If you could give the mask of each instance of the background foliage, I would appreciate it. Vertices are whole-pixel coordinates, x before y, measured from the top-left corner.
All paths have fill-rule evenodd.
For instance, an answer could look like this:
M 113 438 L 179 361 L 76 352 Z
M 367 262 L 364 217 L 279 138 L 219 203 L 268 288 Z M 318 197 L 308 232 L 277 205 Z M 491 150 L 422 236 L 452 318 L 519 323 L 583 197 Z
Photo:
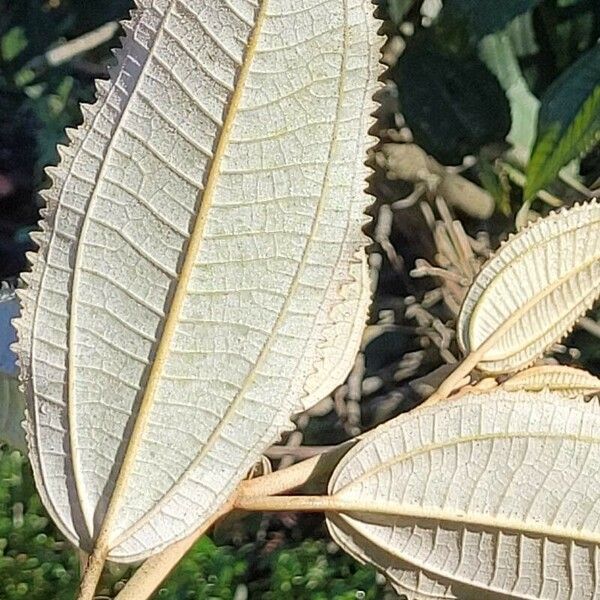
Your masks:
M 559 197 L 569 203 L 591 194 L 600 184 L 600 50 L 600 3 L 595 0 L 446 0 L 443 7 L 437 0 L 381 0 L 379 8 L 388 40 L 383 50 L 388 72 L 379 125 L 383 145 L 373 151 L 372 191 L 378 200 L 373 209 L 371 266 L 379 282 L 371 317 L 358 361 L 347 383 L 311 411 L 296 418 L 297 429 L 269 454 L 276 467 L 285 466 L 302 456 L 301 444 L 334 444 L 414 406 L 431 388 L 430 374 L 457 356 L 453 331 L 456 309 L 477 267 L 525 209 L 544 214 Z M 36 226 L 39 204 L 35 191 L 47 185 L 44 167 L 57 161 L 56 144 L 65 139 L 64 129 L 81 121 L 79 102 L 93 100 L 93 79 L 104 74 L 115 40 L 108 41 L 58 66 L 48 65 L 47 51 L 128 13 L 130 0 L 0 0 L 0 278 L 14 282 L 25 265 L 24 251 L 33 248 L 27 233 Z M 381 577 L 340 553 L 326 537 L 321 518 L 293 515 L 254 517 L 227 521 L 212 538 L 200 540 L 157 596 L 162 599 L 207 598 L 271 598 L 326 599 L 381 598 L 388 594 Z M 5 446 L 0 454 L 0 599 L 71 599 L 78 577 L 78 559 L 47 519 L 36 494 L 25 457 Z M 578 361 L 597 374 L 600 370 L 597 322 L 590 318 L 559 351 L 555 360 L 566 363 Z M 112 598 L 122 585 L 128 571 L 114 568 L 105 578 L 103 593 Z M 488 196 L 497 208 L 492 217 L 481 222 L 476 207 Z M 455 253 L 461 240 L 474 250 L 471 258 Z M 457 212 L 462 224 L 453 223 L 444 205 Z

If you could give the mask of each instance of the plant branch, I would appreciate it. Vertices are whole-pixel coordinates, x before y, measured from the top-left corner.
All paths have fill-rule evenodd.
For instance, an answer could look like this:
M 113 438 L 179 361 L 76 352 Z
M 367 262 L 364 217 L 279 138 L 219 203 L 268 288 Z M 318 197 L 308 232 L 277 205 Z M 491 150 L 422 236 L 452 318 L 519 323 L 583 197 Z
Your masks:
M 333 450 L 337 446 L 333 446 L 299 446 L 295 447 L 289 446 L 273 446 L 264 453 L 266 457 L 277 460 L 288 456 L 292 456 L 298 460 L 303 460 L 315 457 Z
M 421 406 L 428 406 L 447 398 L 453 391 L 467 383 L 470 374 L 476 366 L 480 359 L 483 353 L 486 349 L 484 344 L 478 351 L 473 352 L 466 357 L 457 367 L 442 383 L 439 387 Z
M 78 596 L 78 600 L 94 600 L 96 588 L 101 577 L 108 553 L 108 547 L 104 544 L 96 546 L 93 552 L 89 556 L 84 567 Z
M 233 506 L 233 500 L 231 500 L 199 528 L 187 537 L 169 546 L 162 552 L 146 560 L 137 570 L 114 600 L 148 600 L 164 580 L 177 565 L 198 539 L 220 519 L 230 512 Z
M 600 324 L 594 320 L 588 317 L 582 317 L 578 323 L 580 327 L 595 336 L 600 338 Z
M 235 500 L 235 508 L 247 511 L 272 512 L 324 512 L 339 509 L 337 499 L 333 496 L 324 495 L 316 496 L 248 496 L 242 495 Z
M 524 173 L 509 163 L 499 159 L 498 163 L 499 167 L 505 171 L 511 181 L 523 189 L 526 183 L 526 177 Z M 535 194 L 538 198 L 550 206 L 556 208 L 562 206 L 563 202 L 557 197 L 542 188 Z
M 332 448 L 327 452 L 313 457 L 277 472 L 242 482 L 230 500 L 217 514 L 186 538 L 170 546 L 161 553 L 148 559 L 136 572 L 117 596 L 115 600 L 147 600 L 195 543 L 218 520 L 237 507 L 238 500 L 244 502 L 256 497 L 262 498 L 304 487 L 311 491 L 324 489 L 331 473 L 343 455 L 358 442 L 358 437 Z
M 116 22 L 109 22 L 92 31 L 84 34 L 79 37 L 51 49 L 44 54 L 32 59 L 28 65 L 32 69 L 42 69 L 45 67 L 55 67 L 70 61 L 77 56 L 93 49 L 111 40 L 119 30 L 119 24 Z
M 359 436 L 339 445 L 329 447 L 329 451 L 318 454 L 284 469 L 253 479 L 243 481 L 238 488 L 238 496 L 272 496 L 300 488 L 305 490 L 309 487 L 311 491 L 324 489 L 333 470 L 344 454 L 359 441 Z

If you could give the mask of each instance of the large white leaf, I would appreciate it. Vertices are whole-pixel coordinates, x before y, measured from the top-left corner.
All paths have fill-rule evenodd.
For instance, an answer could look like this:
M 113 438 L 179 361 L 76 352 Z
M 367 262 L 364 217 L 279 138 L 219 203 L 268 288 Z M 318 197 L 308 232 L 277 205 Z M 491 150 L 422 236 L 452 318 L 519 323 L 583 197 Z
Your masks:
M 368 0 L 137 0 L 140 8 L 126 26 L 127 37 L 110 81 L 99 83 L 97 103 L 84 109 L 85 123 L 72 134 L 48 195 L 47 225 L 24 298 L 24 319 L 20 325 L 22 367 L 29 400 L 30 453 L 38 485 L 46 507 L 69 539 L 85 549 L 100 546 L 99 531 L 113 561 L 133 561 L 154 553 L 200 526 L 223 504 L 252 464 L 289 424 L 289 415 L 315 402 L 345 377 L 357 350 L 369 296 L 361 227 L 367 198 L 364 192 L 364 162 L 379 65 L 376 26 Z
M 374 563 L 388 575 L 398 592 L 412 599 L 505 599 L 590 600 L 600 596 L 600 476 L 600 412 L 596 404 L 571 401 L 549 393 L 497 392 L 470 396 L 411 412 L 392 421 L 369 434 L 342 459 L 330 481 L 330 504 L 342 512 L 328 514 L 330 529 L 335 539 L 357 559 Z
M 477 353 L 478 366 L 487 372 L 496 373 L 511 372 L 525 367 L 571 329 L 578 318 L 589 308 L 600 294 L 600 204 L 593 201 L 551 215 L 536 222 L 509 240 L 483 268 L 475 280 L 464 301 L 459 317 L 457 329 L 458 340 L 465 353 Z

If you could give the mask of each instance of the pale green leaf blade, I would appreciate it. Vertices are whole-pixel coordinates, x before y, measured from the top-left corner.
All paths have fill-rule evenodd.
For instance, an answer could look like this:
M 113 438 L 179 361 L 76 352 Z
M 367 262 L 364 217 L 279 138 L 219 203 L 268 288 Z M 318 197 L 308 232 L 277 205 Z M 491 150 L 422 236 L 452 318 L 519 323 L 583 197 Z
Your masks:
M 512 121 L 510 130 L 506 140 L 511 143 L 518 159 L 526 163 L 529 157 L 535 139 L 537 115 L 539 108 L 539 100 L 532 94 L 520 68 L 518 60 L 510 37 L 507 32 L 502 31 L 485 37 L 480 41 L 479 52 L 482 59 L 498 79 L 502 87 L 505 91 L 510 104 Z

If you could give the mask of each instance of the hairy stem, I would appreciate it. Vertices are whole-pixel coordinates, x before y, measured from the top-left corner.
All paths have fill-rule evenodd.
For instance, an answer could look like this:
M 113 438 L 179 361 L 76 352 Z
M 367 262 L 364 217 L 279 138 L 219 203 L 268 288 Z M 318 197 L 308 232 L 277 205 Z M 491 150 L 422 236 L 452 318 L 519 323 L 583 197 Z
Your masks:
M 244 481 L 239 486 L 232 498 L 217 514 L 186 538 L 170 546 L 161 553 L 150 558 L 140 567 L 117 596 L 115 600 L 144 600 L 148 599 L 199 538 L 218 520 L 237 507 L 237 503 L 240 499 L 249 500 L 254 497 L 263 497 L 282 493 L 305 486 L 312 486 L 321 490 L 335 466 L 343 455 L 357 442 L 356 438 L 332 448 L 327 452 L 298 463 L 286 469 L 253 479 Z
M 164 580 L 196 542 L 218 520 L 230 512 L 233 507 L 233 499 L 189 536 L 169 546 L 162 552 L 149 558 L 134 574 L 114 600 L 147 600 L 156 590 Z
M 88 558 L 84 568 L 78 596 L 78 600 L 94 600 L 96 588 L 101 577 L 108 553 L 108 547 L 104 545 L 100 546 L 96 545 L 94 551 Z
M 323 491 L 332 472 L 343 455 L 359 441 L 358 437 L 338 445 L 329 447 L 327 451 L 295 464 L 285 469 L 278 471 L 253 479 L 243 481 L 238 488 L 237 497 L 264 496 L 271 496 L 290 491 L 294 489 L 310 487 L 310 491 Z
M 236 499 L 235 504 L 235 508 L 248 511 L 256 511 L 275 512 L 279 511 L 308 512 L 325 512 L 337 509 L 339 502 L 332 496 L 323 495 L 325 496 L 260 496 L 252 497 L 241 496 Z
M 470 374 L 476 366 L 480 359 L 481 353 L 479 350 L 468 355 L 458 366 L 442 383 L 439 387 L 421 406 L 428 406 L 447 398 L 453 391 L 462 385 L 464 381 Z

